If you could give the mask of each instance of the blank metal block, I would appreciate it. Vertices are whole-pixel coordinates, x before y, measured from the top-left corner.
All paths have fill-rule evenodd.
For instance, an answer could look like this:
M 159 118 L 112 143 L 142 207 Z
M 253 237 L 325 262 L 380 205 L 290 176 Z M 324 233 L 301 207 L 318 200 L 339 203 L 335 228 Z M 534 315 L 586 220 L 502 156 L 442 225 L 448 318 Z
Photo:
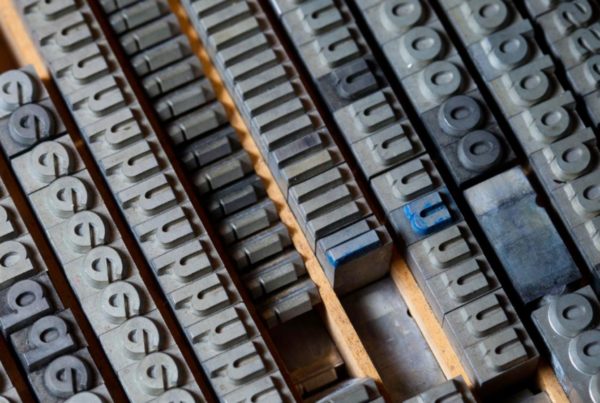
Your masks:
M 164 123 L 165 122 L 178 117 L 196 108 L 202 107 L 206 107 L 208 103 L 215 100 L 215 95 L 210 83 L 204 78 L 187 84 L 181 88 L 172 91 L 157 99 L 153 105 L 156 112 Z
M 191 143 L 184 146 L 178 147 L 178 152 L 186 168 L 191 172 L 199 168 L 216 161 L 228 155 L 241 148 L 241 146 L 236 134 L 232 127 L 228 126 L 200 139 L 196 140 Z
M 190 55 L 192 52 L 190 45 L 187 39 L 184 35 L 179 35 L 163 43 L 159 44 L 136 55 L 129 60 L 138 77 L 142 77 Z
M 270 199 L 266 198 L 258 203 L 230 216 L 219 222 L 217 228 L 219 233 L 225 244 L 230 244 L 244 239 L 270 227 L 271 225 L 275 225 L 279 220 L 275 204 Z
M 386 370 L 380 372 L 387 391 L 395 402 L 403 401 L 446 380 L 435 358 L 411 314 L 394 281 L 389 275 L 379 280 L 342 297 L 341 302 L 367 351 L 377 365 Z
M 145 24 L 169 12 L 169 7 L 167 1 L 157 0 L 152 1 L 139 2 L 128 7 L 123 7 L 118 10 L 109 16 L 109 22 L 114 32 L 120 34 L 131 30 L 137 27 Z
M 151 24 L 145 25 L 125 34 L 120 39 L 121 44 L 125 52 L 129 55 L 133 55 L 139 52 L 150 48 L 164 41 L 173 37 L 181 32 L 179 24 L 176 16 L 170 13 L 158 20 L 156 20 Z
M 545 210 L 537 204 L 535 192 L 520 168 L 513 168 L 465 191 L 465 196 L 487 237 L 503 265 L 505 272 L 522 302 L 529 303 L 549 293 L 563 290 L 568 285 L 581 277 L 580 273 Z M 530 253 L 533 249 L 537 253 Z
M 206 208 L 210 216 L 215 219 L 232 214 L 260 201 L 265 196 L 265 190 L 261 179 L 253 173 L 245 178 L 231 185 L 212 194 L 206 198 Z
M 306 269 L 302 258 L 296 250 L 288 251 L 255 267 L 248 273 L 242 276 L 242 280 L 246 286 L 252 298 L 256 300 L 263 296 L 268 294 L 293 283 L 306 273 Z
M 190 57 L 153 73 L 142 80 L 142 84 L 148 97 L 155 98 L 160 95 L 163 95 L 174 89 L 179 87 L 199 78 L 203 77 L 203 72 L 198 58 L 194 56 Z
M 279 222 L 272 227 L 262 231 L 234 245 L 231 251 L 231 258 L 235 263 L 238 270 L 244 270 L 251 266 L 274 256 L 280 253 L 286 248 L 291 245 L 291 241 L 289 233 L 286 226 Z
M 285 288 L 278 292 L 274 293 L 265 300 L 259 303 L 257 307 L 260 312 L 263 319 L 268 327 L 272 328 L 276 326 L 281 325 L 311 310 L 322 301 L 316 285 L 310 278 L 304 278 Z
M 247 175 L 254 172 L 252 162 L 248 153 L 244 150 L 241 150 L 217 161 L 194 172 L 192 178 L 194 185 L 200 194 L 204 194 L 211 193 L 219 189 L 232 184 L 236 181 L 241 179 Z

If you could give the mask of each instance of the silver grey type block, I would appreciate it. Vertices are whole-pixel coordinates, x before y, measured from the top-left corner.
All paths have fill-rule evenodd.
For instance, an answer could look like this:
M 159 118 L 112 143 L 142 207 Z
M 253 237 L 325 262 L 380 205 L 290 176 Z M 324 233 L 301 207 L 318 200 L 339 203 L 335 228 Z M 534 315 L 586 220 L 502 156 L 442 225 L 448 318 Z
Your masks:
M 186 326 L 198 321 L 198 320 L 207 318 L 219 311 L 241 301 L 240 297 L 236 295 L 232 281 L 227 272 L 221 269 L 205 276 L 190 284 L 179 288 L 168 295 L 168 299 L 173 308 L 182 326 Z
M 65 132 L 65 128 L 56 111 L 52 103 L 48 98 L 37 103 L 32 103 L 23 105 L 16 109 L 10 116 L 5 119 L 0 119 L 0 144 L 4 150 L 6 156 L 11 158 L 29 149 L 39 141 L 43 139 L 48 139 Z
M 229 186 L 210 195 L 206 203 L 207 209 L 210 215 L 215 219 L 235 213 L 256 203 L 264 197 L 265 191 L 262 181 L 257 175 L 251 174 L 245 178 Z
M 600 398 L 600 391 L 597 386 L 598 368 L 589 348 L 599 341 L 598 320 L 599 305 L 597 295 L 588 285 L 574 292 L 561 295 L 549 295 L 547 304 L 533 312 L 532 318 L 546 346 L 550 352 L 552 365 L 559 376 L 559 381 L 570 400 L 575 402 L 596 401 Z
M 20 217 L 17 209 L 10 197 L 5 197 L 0 202 L 0 288 L 5 288 L 22 279 L 27 278 L 37 273 L 46 271 L 46 267 L 41 255 L 37 252 L 37 248 L 27 230 L 23 221 Z
M 201 194 L 212 192 L 229 185 L 242 178 L 254 171 L 251 159 L 248 153 L 244 149 L 235 153 L 196 171 L 193 175 L 193 181 L 196 188 Z
M 83 348 L 71 354 L 63 355 L 55 359 L 46 367 L 28 375 L 30 383 L 35 394 L 40 401 L 56 403 L 64 401 L 79 393 L 93 389 L 103 383 L 102 380 L 87 349 Z
M 367 137 L 372 134 L 380 130 L 384 129 L 405 118 L 404 112 L 400 106 L 398 101 L 388 86 L 372 93 L 334 112 L 333 116 L 340 128 L 347 143 L 352 144 Z
M 180 27 L 177 19 L 174 14 L 169 14 L 156 21 L 151 24 L 146 25 L 127 33 L 121 37 L 120 41 L 125 52 L 129 55 L 133 55 L 137 53 L 151 48 L 175 36 L 180 33 Z
M 154 310 L 144 315 L 134 316 L 115 329 L 103 334 L 100 338 L 101 343 L 109 359 L 114 370 L 117 371 L 136 363 L 148 355 L 152 353 L 169 349 L 174 352 L 178 350 L 175 345 L 169 330 L 163 320 L 158 310 Z M 188 371 L 186 366 L 182 366 L 181 371 L 183 372 Z
M 535 372 L 539 355 L 533 343 L 509 303 L 503 291 L 497 290 L 458 309 L 448 315 L 444 325 L 445 331 L 449 333 L 451 340 L 461 356 L 466 369 L 481 393 L 486 395 L 505 388 L 507 384 L 517 383 L 530 376 Z
M 475 400 L 468 388 L 463 379 L 459 376 L 433 388 L 410 399 L 405 401 L 404 403 L 423 403 L 443 401 L 452 401 L 458 403 L 473 403 Z
M 443 323 L 447 314 L 458 308 L 500 287 L 499 282 L 477 242 L 472 235 L 467 225 L 463 222 L 439 232 L 413 245 L 408 248 L 408 261 L 415 277 L 421 286 L 438 320 Z
M 15 351 L 27 373 L 29 373 L 44 367 L 56 358 L 65 354 L 71 353 L 86 345 L 85 340 L 70 310 L 64 310 L 53 314 L 44 316 L 36 320 L 28 327 L 20 330 L 11 334 L 11 342 Z
M 264 34 L 270 32 L 268 25 L 259 25 L 256 18 L 262 18 L 260 10 L 253 4 L 235 2 L 223 5 L 194 2 L 184 2 L 185 6 L 207 49 L 223 74 L 226 84 L 231 91 L 239 108 L 262 152 L 274 172 L 279 171 L 272 168 L 282 161 L 281 151 L 277 161 L 270 158 L 268 151 L 275 151 L 281 146 L 318 131 L 321 126 L 320 119 L 314 112 L 314 107 L 306 97 L 302 84 L 298 82 L 293 67 L 283 70 L 281 64 L 288 67 L 289 62 L 282 52 L 273 52 L 281 47 L 273 36 Z M 306 153 L 305 158 L 299 158 L 274 176 L 286 194 L 289 188 L 329 169 L 341 162 L 337 149 L 329 139 L 329 134 L 325 132 L 322 138 L 329 148 L 321 149 L 317 146 L 319 139 L 314 135 L 305 138 L 313 142 L 308 147 L 312 152 Z M 338 49 L 328 53 L 326 63 L 337 64 L 353 52 L 345 53 L 347 48 L 343 46 Z M 231 26 L 222 23 L 224 15 L 237 16 L 236 23 Z M 307 233 L 315 232 L 305 227 Z
M 311 279 L 307 278 L 296 282 L 292 285 L 270 296 L 264 301 L 257 306 L 268 327 L 275 327 L 303 314 L 312 310 L 314 306 L 321 303 L 321 298 L 316 285 Z
M 308 180 L 290 189 L 289 204 L 297 219 L 306 226 L 306 236 L 314 249 L 318 240 L 323 237 L 331 234 L 349 225 L 370 214 L 369 208 L 363 199 L 359 199 L 359 191 L 346 165 L 340 165 Z
M 186 332 L 189 338 L 193 341 L 194 352 L 198 358 L 202 363 L 213 358 L 224 354 L 227 355 L 227 351 L 235 346 L 239 346 L 241 342 L 246 342 L 257 335 L 248 327 L 249 315 L 246 307 L 242 304 L 238 304 L 227 308 L 210 317 L 191 324 L 186 328 Z
M 113 30 L 118 34 L 124 33 L 149 22 L 165 14 L 169 11 L 168 3 L 164 1 L 155 0 L 151 1 L 139 2 L 128 7 L 122 7 L 109 16 L 109 22 Z
M 209 102 L 214 101 L 215 95 L 210 84 L 207 79 L 202 79 L 188 84 L 182 88 L 173 91 L 158 99 L 154 104 L 154 108 L 162 121 L 167 121 L 174 118 L 182 117 L 184 114 L 204 105 Z M 222 112 L 215 104 L 214 113 L 218 117 Z M 209 126 L 206 130 L 207 132 L 212 128 Z M 169 126 L 172 132 L 172 126 Z M 174 121 L 171 125 L 176 124 Z
M 443 182 L 434 164 L 428 155 L 424 154 L 419 157 L 402 164 L 383 174 L 373 179 L 371 184 L 376 196 L 384 209 L 387 215 L 411 201 L 439 187 Z
M 181 387 L 189 382 L 191 375 L 182 370 L 183 366 L 183 358 L 177 348 L 172 348 L 164 351 L 151 353 L 140 360 L 139 362 L 120 371 L 118 375 L 126 386 L 126 391 L 131 400 L 138 401 L 149 401 L 153 399 L 160 398 L 170 390 L 176 389 Z
M 196 140 L 189 144 L 178 148 L 182 160 L 188 171 L 193 172 L 194 170 L 207 165 L 231 154 L 242 147 L 233 128 L 228 126 L 213 133 L 204 138 Z
M 282 223 L 278 223 L 274 226 L 240 242 L 232 248 L 232 258 L 239 270 L 243 270 L 250 266 L 255 264 L 282 252 L 286 248 L 291 245 L 291 240 L 287 228 Z
M 370 179 L 381 173 L 406 161 L 413 158 L 423 152 L 423 147 L 419 139 L 413 132 L 412 126 L 408 125 L 406 121 L 404 124 L 399 123 L 374 133 L 365 139 L 351 145 L 352 150 L 365 176 Z
M 274 225 L 279 222 L 277 210 L 273 202 L 270 199 L 266 198 L 260 202 L 226 218 L 219 223 L 218 228 L 220 234 L 226 244 L 230 244 L 253 235 Z
M 555 2 L 546 6 L 545 13 L 541 14 L 539 9 L 535 10 L 536 6 L 534 1 L 527 0 L 523 2 L 527 5 L 530 14 L 541 28 L 545 39 L 548 43 L 552 44 L 568 36 L 578 29 L 587 27 L 591 23 L 598 20 L 598 5 L 592 1 L 586 0 L 579 0 L 572 2 Z
M 399 10 L 396 3 L 383 0 L 364 0 L 356 3 L 361 10 L 369 27 L 379 44 L 384 44 L 395 38 L 399 37 L 415 26 L 426 25 L 430 25 L 438 20 L 435 14 L 427 4 L 420 0 L 409 0 L 405 3 L 399 3 L 407 6 Z M 376 24 L 377 20 L 381 22 Z
M 58 310 L 62 309 L 63 305 L 56 292 L 47 274 L 41 273 L 26 279 L 18 281 L 9 287 L 0 291 L 0 324 L 2 331 L 5 335 L 10 334 L 29 325 L 37 319 Z M 18 304 L 25 296 L 30 297 L 22 304 Z
M 348 401 L 356 401 L 376 403 L 380 403 L 384 401 L 378 392 L 377 387 L 371 379 L 365 378 L 354 378 L 321 393 L 314 401 L 317 403 L 340 403 Z
M 9 402 L 18 402 L 22 401 L 22 400 L 8 375 L 5 368 L 3 366 L 0 362 L 0 399 L 4 398 Z
M 82 170 L 84 166 L 81 160 L 76 154 L 76 149 L 70 137 L 66 135 L 50 141 L 44 141 L 36 145 L 27 153 L 19 156 L 12 159 L 11 164 L 18 180 L 25 194 L 29 195 L 47 186 L 60 177 L 74 174 Z
M 586 129 L 574 133 L 545 147 L 541 150 L 531 155 L 532 165 L 535 170 L 538 177 L 546 189 L 549 193 L 586 174 L 594 168 L 600 154 L 595 136 L 591 129 Z
M 175 37 L 148 49 L 132 57 L 130 62 L 138 77 L 143 77 L 169 65 L 188 56 L 192 53 L 189 43 L 184 35 L 179 35 Z
M 207 372 L 211 374 L 215 387 L 225 395 L 234 391 L 245 383 L 266 375 L 273 370 L 270 357 L 265 345 L 259 338 L 257 338 L 238 345 L 208 360 L 203 364 Z
M 78 81 L 68 74 L 62 76 L 57 82 L 84 136 L 89 142 L 91 151 L 108 183 L 110 189 L 114 194 L 164 171 L 169 172 L 172 168 L 138 104 L 109 47 L 104 48 L 102 52 L 95 52 L 91 53 L 105 66 L 100 73 L 83 81 Z M 41 52 L 47 60 L 71 60 L 69 54 L 75 54 L 96 40 L 103 41 L 102 32 L 95 18 L 85 3 L 79 2 L 71 6 L 60 16 L 45 16 L 34 3 L 32 7 L 20 8 L 28 25 L 33 31 Z M 140 245 L 151 265 L 193 240 L 200 240 L 212 249 L 210 241 L 204 237 L 204 231 L 196 213 L 190 208 L 186 195 L 179 193 L 177 199 L 179 208 L 160 212 L 134 227 L 134 232 L 141 236 Z M 167 39 L 172 31 L 169 22 L 175 22 L 164 17 L 156 22 L 167 22 L 166 26 L 154 23 L 153 27 L 163 31 L 145 31 L 148 37 L 132 36 L 133 40 L 143 40 L 130 50 L 135 51 L 153 43 Z M 50 39 L 59 36 L 54 28 L 62 29 L 75 23 L 83 29 L 77 32 L 78 38 L 67 47 Z M 211 260 L 210 268 L 222 266 L 220 260 L 215 254 Z M 286 384 L 278 384 L 282 394 L 289 396 Z M 270 368 L 276 365 L 269 355 L 266 360 Z M 62 68 L 67 72 L 74 67 L 67 62 Z M 167 258 L 166 267 L 178 268 Z M 168 229 L 162 231 L 164 224 Z M 157 391 L 151 386 L 150 391 Z
M 157 71 L 145 77 L 141 83 L 147 95 L 151 98 L 155 98 L 158 96 L 163 95 L 181 86 L 203 77 L 203 72 L 198 57 L 191 56 Z
M 20 106 L 36 101 L 40 101 L 48 97 L 44 87 L 39 85 L 39 81 L 36 80 L 37 76 L 32 66 L 28 66 L 22 69 L 6 71 L 0 74 L 0 119 L 4 119 Z
M 302 258 L 297 251 L 288 251 L 255 267 L 254 267 L 246 274 L 241 277 L 253 298 L 257 299 L 294 283 L 298 280 L 307 272 Z

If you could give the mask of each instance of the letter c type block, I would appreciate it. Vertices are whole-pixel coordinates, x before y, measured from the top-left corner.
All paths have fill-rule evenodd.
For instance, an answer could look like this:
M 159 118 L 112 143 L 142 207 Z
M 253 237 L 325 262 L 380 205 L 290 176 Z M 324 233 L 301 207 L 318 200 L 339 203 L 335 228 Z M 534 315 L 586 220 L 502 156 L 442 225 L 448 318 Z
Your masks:
M 388 217 L 394 227 L 397 236 L 401 238 L 407 246 L 413 243 L 437 232 L 445 228 L 457 220 L 461 219 L 461 215 L 454 203 L 453 199 L 446 188 L 442 188 L 434 192 L 430 193 L 415 200 L 392 212 Z
M 439 193 L 435 193 L 431 195 L 412 203 L 407 204 L 403 209 L 406 217 L 410 222 L 413 231 L 420 235 L 427 235 L 449 223 L 451 219 L 450 213 L 444 204 Z

